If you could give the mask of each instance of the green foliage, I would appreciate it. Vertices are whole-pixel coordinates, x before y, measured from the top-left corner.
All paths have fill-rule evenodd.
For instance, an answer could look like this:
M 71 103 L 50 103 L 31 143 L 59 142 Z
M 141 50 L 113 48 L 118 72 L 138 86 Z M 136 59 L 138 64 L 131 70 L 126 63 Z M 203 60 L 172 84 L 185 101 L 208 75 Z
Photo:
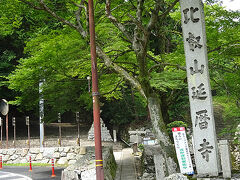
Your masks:
M 216 105 L 219 105 L 222 109 L 223 115 L 222 113 L 223 120 L 226 125 L 226 126 L 221 133 L 221 136 L 223 136 L 226 134 L 231 134 L 234 136 L 237 129 L 236 127 L 240 124 L 240 107 L 238 99 L 234 98 L 235 97 L 221 96 L 217 96 L 213 98 L 215 106 Z
M 7 0 L 5 1 L 1 1 L 0 4 L 0 36 L 5 36 L 14 34 L 13 33 L 15 28 L 19 28 L 21 24 L 22 18 L 17 9 L 19 6 L 14 2 L 16 1 L 11 0 Z
M 185 87 L 186 86 L 183 82 L 183 81 L 186 77 L 186 73 L 184 72 L 178 71 L 180 72 L 163 71 L 165 72 L 157 73 L 152 73 L 152 77 L 150 81 L 152 87 L 153 87 L 159 90 L 164 92 L 168 92 L 168 90 L 179 89 L 181 89 Z
M 139 144 L 138 147 L 142 153 L 144 150 L 144 145 L 143 144 Z
M 50 112 L 64 112 L 70 110 L 76 110 L 82 102 L 86 103 L 87 101 L 82 96 L 89 97 L 89 93 L 86 93 L 87 87 L 87 81 L 86 77 L 90 74 L 91 63 L 89 59 L 89 50 L 84 41 L 79 36 L 77 33 L 70 31 L 70 29 L 66 29 L 62 31 L 53 30 L 49 35 L 40 35 L 28 42 L 25 51 L 29 56 L 28 58 L 24 58 L 20 60 L 16 70 L 9 76 L 9 88 L 16 90 L 21 92 L 21 96 L 16 99 L 13 103 L 18 105 L 21 104 L 28 109 L 32 109 L 33 105 L 37 106 L 39 97 L 38 92 L 39 87 L 38 86 L 40 80 L 45 80 L 43 88 L 43 94 L 47 104 L 54 108 Z M 89 107 L 89 100 L 86 107 Z
M 213 90 L 216 91 L 217 96 L 214 96 L 214 102 L 223 106 L 223 117 L 225 121 L 232 121 L 232 125 L 227 128 L 225 132 L 235 131 L 236 124 L 240 123 L 239 122 L 239 107 L 235 106 L 240 99 L 239 92 L 240 83 L 239 52 L 240 26 L 239 22 L 240 14 L 239 12 L 229 11 L 226 10 L 222 7 L 212 1 L 210 5 L 205 5 L 204 9 L 205 13 L 206 28 L 207 38 L 209 66 L 211 85 Z M 181 113 L 180 119 L 188 122 L 188 113 L 189 109 L 187 100 L 188 98 L 184 92 L 183 94 L 178 96 L 174 96 L 181 101 L 174 99 L 176 103 L 170 105 L 170 111 L 169 109 L 170 116 L 174 119 L 178 119 L 177 115 Z M 163 60 L 174 63 L 181 65 L 184 65 L 185 60 L 183 54 L 184 54 L 183 47 L 182 38 L 174 29 L 173 36 L 175 37 L 174 40 L 178 45 L 176 50 L 173 52 L 164 56 Z M 169 15 L 176 21 L 181 18 L 180 11 L 176 10 Z M 183 109 L 179 110 L 179 108 L 185 107 L 183 111 Z M 174 91 L 178 94 L 178 91 Z
M 121 77 L 114 73 L 110 74 L 105 74 L 100 76 L 99 86 L 101 94 L 108 100 L 111 100 L 113 98 L 117 100 L 120 99 L 122 99 L 122 94 L 121 90 L 123 86 L 124 88 L 124 82 Z M 117 84 L 119 85 L 116 85 Z
M 182 121 L 190 125 L 191 124 L 190 113 L 190 108 L 188 92 L 187 86 L 186 88 L 179 90 L 174 91 L 174 95 L 168 94 L 169 98 L 172 98 L 174 102 L 169 105 L 169 112 L 168 110 L 170 120 L 175 121 L 175 120 Z
M 147 116 L 146 106 L 146 102 L 143 99 L 139 94 L 140 93 L 135 93 L 134 96 L 129 93 L 129 90 L 124 88 L 122 91 L 123 96 L 121 99 L 115 100 L 117 99 L 112 100 L 104 101 L 104 105 L 101 109 L 104 111 L 101 113 L 101 117 L 105 120 L 103 121 L 108 122 L 111 124 L 118 125 L 128 125 L 136 120 L 136 115 L 140 121 L 141 120 L 145 117 Z
M 185 122 L 181 121 L 174 121 L 168 124 L 167 125 L 168 130 L 170 130 L 171 131 L 173 127 L 183 127 L 187 128 L 187 124 Z
M 239 54 L 240 32 L 239 34 L 240 28 L 239 22 L 240 16 L 240 12 L 230 12 L 225 10 L 217 5 L 212 6 L 208 6 L 205 8 L 207 33 L 209 50 L 209 62 L 210 70 L 212 81 L 213 89 L 217 90 L 219 94 L 223 95 L 227 94 L 239 98 L 238 93 L 240 90 L 240 84 L 237 82 L 240 82 L 239 76 L 240 74 L 240 61 Z
M 17 93 L 15 100 L 11 104 L 20 105 L 23 110 L 38 109 L 39 89 L 38 85 L 40 80 L 45 80 L 43 88 L 43 94 L 49 115 L 48 119 L 51 120 L 53 115 L 57 112 L 75 111 L 80 108 L 90 109 L 92 104 L 88 91 L 88 83 L 85 78 L 91 74 L 90 52 L 88 38 L 83 40 L 77 31 L 68 27 L 45 12 L 36 10 L 17 0 L 5 0 L 0 2 L 0 41 L 4 45 L 0 47 L 0 65 L 1 85 L 5 87 L 6 83 L 5 77 L 12 71 L 9 77 L 9 88 Z M 151 57 L 146 59 L 145 73 L 139 79 L 140 69 L 135 53 L 132 48 L 133 44 L 126 39 L 125 35 L 110 22 L 105 16 L 104 1 L 95 1 L 95 18 L 97 42 L 112 61 L 128 72 L 133 77 L 142 82 L 150 82 L 152 88 L 161 98 L 166 97 L 163 105 L 171 119 L 187 120 L 189 108 L 186 84 L 186 72 L 181 70 L 185 65 L 183 42 L 181 31 L 179 3 L 174 7 L 164 21 L 158 21 L 149 38 L 149 44 L 146 45 L 148 53 Z M 206 29 L 208 42 L 210 74 L 212 87 L 220 97 L 228 97 L 229 103 L 225 108 L 225 119 L 231 119 L 238 120 L 238 107 L 234 111 L 230 108 L 239 98 L 240 86 L 239 31 L 239 12 L 228 12 L 218 5 L 205 6 L 206 22 Z M 139 92 L 134 94 L 135 103 L 131 102 L 132 98 L 127 82 L 115 72 L 104 65 L 102 59 L 98 59 L 99 81 L 99 86 L 101 94 L 101 101 L 104 102 L 105 118 L 110 122 L 118 124 L 127 124 L 136 117 L 136 112 L 139 117 L 146 116 L 146 102 Z M 126 31 L 132 36 L 135 26 L 129 14 L 136 18 L 136 11 L 137 1 L 131 1 L 117 0 L 112 3 L 112 14 L 126 27 Z M 48 7 L 58 15 L 76 25 L 75 13 L 78 7 L 73 5 L 70 0 L 45 0 Z M 146 1 L 142 10 L 142 25 L 147 26 L 154 4 L 153 0 Z M 84 29 L 88 29 L 86 21 L 86 12 L 82 10 L 79 17 Z M 166 0 L 161 6 L 161 12 L 164 12 L 172 0 Z M 4 42 L 10 39 L 12 43 L 6 47 Z M 35 5 L 39 6 L 38 1 L 29 0 Z M 137 110 L 134 112 L 134 105 Z
M 240 60 L 239 56 L 240 30 L 240 26 L 239 22 L 240 16 L 240 12 L 228 11 L 221 7 L 217 5 L 205 6 L 206 21 L 206 25 L 207 37 L 209 49 L 209 65 L 211 81 L 212 89 L 216 90 L 216 95 L 213 99 L 215 104 L 222 107 L 222 113 L 223 119 L 227 127 L 222 131 L 222 135 L 226 134 L 230 134 L 234 135 L 236 130 L 236 126 L 240 123 L 240 109 L 239 104 L 240 98 L 239 94 L 240 90 Z
M 7 73 L 6 69 L 7 71 L 7 68 L 9 72 L 10 71 L 13 69 L 13 66 L 11 62 L 12 61 L 16 58 L 16 54 L 14 52 L 7 49 L 3 51 L 1 56 L 0 57 L 0 71 L 2 75 L 6 75 Z
M 187 124 L 185 122 L 181 121 L 174 121 L 168 124 L 167 125 L 167 131 L 169 134 L 171 138 L 172 136 L 171 137 L 172 132 L 172 128 L 177 127 L 183 127 L 187 128 Z

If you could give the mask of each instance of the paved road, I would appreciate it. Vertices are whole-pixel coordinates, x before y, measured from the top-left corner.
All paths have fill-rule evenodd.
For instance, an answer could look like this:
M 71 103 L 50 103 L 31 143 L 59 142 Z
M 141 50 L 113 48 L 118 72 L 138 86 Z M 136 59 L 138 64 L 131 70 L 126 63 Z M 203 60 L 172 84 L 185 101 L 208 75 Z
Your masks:
M 61 173 L 63 169 L 64 168 L 61 168 L 55 167 L 55 171 L 56 177 L 51 177 L 52 174 L 51 167 L 35 167 L 31 168 L 34 170 L 30 171 L 29 172 L 29 167 L 18 167 L 6 166 L 1 169 L 0 172 L 0 180 L 49 180 L 51 179 L 56 180 L 60 180 L 61 178 Z
M 136 170 L 134 161 L 133 150 L 130 148 L 124 148 L 126 149 L 122 149 L 122 151 L 118 152 L 114 152 L 114 154 L 118 167 L 115 180 L 136 180 Z
M 9 179 L 14 180 L 32 180 L 32 179 L 26 176 L 25 176 L 18 174 L 14 173 L 6 172 L 1 171 L 0 174 L 0 180 L 11 180 Z

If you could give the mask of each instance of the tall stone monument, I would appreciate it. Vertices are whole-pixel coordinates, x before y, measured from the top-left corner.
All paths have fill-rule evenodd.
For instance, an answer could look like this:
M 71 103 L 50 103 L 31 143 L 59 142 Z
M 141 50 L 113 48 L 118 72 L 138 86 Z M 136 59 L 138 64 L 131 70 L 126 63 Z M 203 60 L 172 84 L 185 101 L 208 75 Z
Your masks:
M 204 15 L 203 8 L 203 4 L 201 0 L 180 0 L 182 20 L 182 24 L 184 45 L 186 59 L 186 63 L 189 95 L 191 112 L 191 116 L 193 128 L 194 145 L 195 159 L 197 171 L 199 177 L 210 176 L 217 176 L 219 172 L 218 167 L 218 155 L 216 134 L 215 127 L 215 123 L 213 113 L 212 99 L 209 79 L 206 37 Z

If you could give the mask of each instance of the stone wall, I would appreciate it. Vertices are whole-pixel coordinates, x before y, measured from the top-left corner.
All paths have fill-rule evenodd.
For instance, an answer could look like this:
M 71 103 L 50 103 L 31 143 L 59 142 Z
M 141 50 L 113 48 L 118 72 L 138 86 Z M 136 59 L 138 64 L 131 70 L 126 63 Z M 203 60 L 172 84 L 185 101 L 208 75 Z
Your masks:
M 54 158 L 56 164 L 74 164 L 78 158 L 85 155 L 81 154 L 82 147 L 74 146 L 76 147 L 61 147 L 41 148 L 43 149 L 37 148 L 33 148 L 27 149 L 29 148 L 15 149 L 0 149 L 0 156 L 2 156 L 3 162 L 4 163 L 28 163 L 29 161 L 29 157 L 31 156 L 32 163 L 51 163 L 51 158 Z
M 75 146 L 70 147 L 60 147 L 36 148 L 8 149 L 0 149 L 0 155 L 3 159 L 3 163 L 29 163 L 29 157 L 31 156 L 32 163 L 51 163 L 51 159 L 54 158 L 55 163 L 60 164 L 69 165 L 62 173 L 62 180 L 96 180 L 95 159 L 95 148 L 92 146 L 83 147 Z M 114 158 L 113 153 L 112 147 L 103 147 L 103 158 L 104 176 L 106 180 L 113 180 L 115 176 L 116 170 L 116 163 Z
M 63 138 L 62 136 L 61 146 L 63 147 L 78 146 L 77 143 L 77 137 L 75 140 L 73 137 L 69 136 L 64 136 Z M 58 143 L 58 137 L 45 137 L 44 146 L 45 147 L 60 147 L 60 145 Z M 81 146 L 94 146 L 94 141 L 86 139 L 89 137 L 87 135 L 83 135 L 81 136 L 80 137 L 80 142 Z M 15 143 L 15 146 L 18 148 L 28 148 L 27 139 L 17 139 Z M 30 141 L 30 148 L 39 148 L 40 146 L 40 142 L 39 138 L 31 138 Z M 8 149 L 14 148 L 14 145 L 12 140 L 9 140 L 8 143 Z M 0 147 L 1 149 L 5 149 L 6 147 L 6 140 L 2 141 L 2 145 L 0 142 Z M 104 142 L 103 140 L 102 145 L 105 146 L 112 146 L 113 144 L 113 142 Z
M 65 169 L 62 173 L 62 180 L 96 180 L 96 174 L 95 157 L 94 153 L 95 151 L 94 147 L 87 147 L 85 156 L 80 157 L 82 158 L 77 159 L 76 163 L 72 164 Z M 111 147 L 104 147 L 102 150 L 103 154 L 103 158 L 104 178 L 106 180 L 114 180 L 116 172 L 117 166 L 113 155 L 113 151 Z
M 143 167 L 142 172 L 143 170 L 142 175 L 143 176 L 139 179 L 144 180 L 155 180 L 156 178 L 156 173 L 154 159 L 154 152 L 156 151 L 152 151 L 152 150 L 151 146 L 146 146 L 145 144 L 144 149 L 144 151 L 142 157 L 140 158 L 142 158 L 141 162 L 142 160 L 142 165 Z

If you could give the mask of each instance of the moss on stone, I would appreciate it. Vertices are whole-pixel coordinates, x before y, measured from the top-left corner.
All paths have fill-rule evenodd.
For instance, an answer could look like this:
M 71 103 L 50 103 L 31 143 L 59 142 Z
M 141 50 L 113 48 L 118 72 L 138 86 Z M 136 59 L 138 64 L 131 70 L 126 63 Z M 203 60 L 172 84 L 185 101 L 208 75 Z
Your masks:
M 103 154 L 105 154 L 104 157 L 104 179 L 107 180 L 114 180 L 114 179 L 116 175 L 117 165 L 114 157 L 112 148 L 106 147 L 108 148 L 104 148 L 104 151 L 108 151 Z

